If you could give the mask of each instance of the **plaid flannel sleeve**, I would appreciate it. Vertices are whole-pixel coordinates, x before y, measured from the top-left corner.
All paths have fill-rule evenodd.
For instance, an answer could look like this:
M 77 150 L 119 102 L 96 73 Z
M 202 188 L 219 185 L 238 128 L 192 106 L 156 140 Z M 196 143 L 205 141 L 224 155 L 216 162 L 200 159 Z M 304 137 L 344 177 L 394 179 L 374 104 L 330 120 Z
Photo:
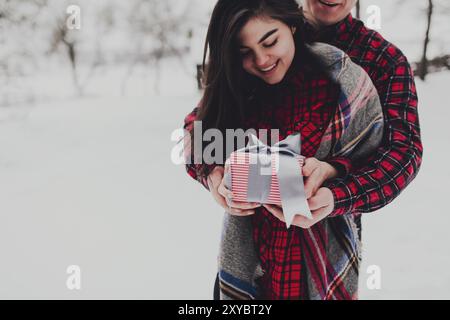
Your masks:
M 198 106 L 193 111 L 186 116 L 184 120 L 184 126 L 183 126 L 185 134 L 184 139 L 184 149 L 185 167 L 188 175 L 199 182 L 209 191 L 209 187 L 207 181 L 207 176 L 200 174 L 202 167 L 205 171 L 206 175 L 212 171 L 216 165 L 212 164 L 213 165 L 203 164 L 205 163 L 197 164 L 194 161 L 194 155 L 190 148 L 190 136 L 187 132 L 192 129 L 195 121 L 197 117 Z
M 331 190 L 335 201 L 335 207 L 330 217 L 337 216 L 349 213 L 356 214 L 374 211 L 383 207 L 395 199 L 416 176 L 421 164 L 423 149 L 421 141 L 417 104 L 417 97 L 413 74 L 408 62 L 404 60 L 396 65 L 390 74 L 385 74 L 376 84 L 383 107 L 385 126 L 384 138 L 382 144 L 370 158 L 362 165 L 353 168 L 347 164 L 347 168 L 351 170 L 346 176 L 327 181 L 324 185 Z
M 343 177 L 349 174 L 352 170 L 352 165 L 351 161 L 347 158 L 343 157 L 332 157 L 334 158 L 327 159 L 326 162 L 333 166 L 338 172 L 338 177 Z

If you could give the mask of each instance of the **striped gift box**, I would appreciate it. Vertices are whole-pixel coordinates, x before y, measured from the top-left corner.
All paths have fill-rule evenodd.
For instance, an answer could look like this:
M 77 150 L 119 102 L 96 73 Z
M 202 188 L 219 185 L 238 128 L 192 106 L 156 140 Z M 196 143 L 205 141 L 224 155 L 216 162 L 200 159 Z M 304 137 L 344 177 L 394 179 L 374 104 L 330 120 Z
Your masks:
M 233 201 L 242 202 L 247 202 L 248 179 L 250 162 L 255 163 L 255 158 L 250 158 L 259 156 L 255 153 L 239 152 L 233 152 L 227 161 L 231 175 L 231 189 L 233 193 Z M 277 165 L 277 159 L 276 154 L 271 154 L 271 167 L 272 171 L 271 178 L 271 186 L 268 198 L 266 202 L 268 204 L 273 204 L 281 206 L 281 199 L 279 189 L 279 184 L 276 171 Z M 302 168 L 305 158 L 302 156 L 297 156 L 298 159 L 300 174 L 302 174 Z

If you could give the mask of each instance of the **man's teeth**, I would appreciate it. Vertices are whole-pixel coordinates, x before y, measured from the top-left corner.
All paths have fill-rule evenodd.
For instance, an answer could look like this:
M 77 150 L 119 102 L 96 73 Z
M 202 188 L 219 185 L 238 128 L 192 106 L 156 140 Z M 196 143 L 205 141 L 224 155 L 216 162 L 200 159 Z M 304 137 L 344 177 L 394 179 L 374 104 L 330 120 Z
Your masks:
M 323 0 L 320 0 L 318 1 L 326 5 L 331 6 L 335 6 L 339 5 L 339 3 L 335 3 Z
M 275 69 L 276 64 L 277 63 L 273 64 L 274 65 L 267 67 L 269 68 L 261 69 L 260 68 L 261 71 L 266 72 L 267 72 L 273 69 L 274 67 Z

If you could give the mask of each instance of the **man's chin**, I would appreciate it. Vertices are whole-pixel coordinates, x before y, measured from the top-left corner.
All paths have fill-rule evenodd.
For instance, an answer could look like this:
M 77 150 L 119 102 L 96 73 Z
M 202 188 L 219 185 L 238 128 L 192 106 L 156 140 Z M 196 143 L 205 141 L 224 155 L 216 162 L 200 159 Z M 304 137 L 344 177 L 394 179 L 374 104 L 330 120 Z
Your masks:
M 316 19 L 319 25 L 324 26 L 329 26 L 333 25 L 337 23 L 343 19 L 337 19 L 333 17 L 323 16 L 318 19 Z

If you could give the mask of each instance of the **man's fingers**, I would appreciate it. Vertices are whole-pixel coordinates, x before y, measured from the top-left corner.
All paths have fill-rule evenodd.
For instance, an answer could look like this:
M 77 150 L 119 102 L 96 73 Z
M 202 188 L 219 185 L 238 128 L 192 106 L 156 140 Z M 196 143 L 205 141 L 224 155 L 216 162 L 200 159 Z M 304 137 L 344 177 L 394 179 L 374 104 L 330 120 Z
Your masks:
M 220 194 L 216 194 L 216 196 L 214 197 L 219 204 L 221 206 L 226 209 L 228 208 L 228 205 L 224 197 L 223 198 Z
M 311 197 L 312 193 L 313 186 L 312 188 L 313 181 L 309 178 L 308 178 L 305 183 L 304 188 L 306 199 L 309 199 Z
M 323 207 L 325 207 L 329 204 L 319 195 L 315 195 L 307 200 L 310 210 L 313 211 Z
M 219 166 L 218 166 L 213 169 L 213 171 L 208 175 L 207 180 L 207 182 L 210 190 L 213 189 L 217 189 L 221 182 L 222 182 L 224 174 L 223 172 L 223 168 Z
M 211 191 L 216 202 L 228 212 L 233 215 L 240 216 L 247 216 L 255 213 L 254 207 L 255 208 L 261 205 L 252 203 L 240 203 L 232 201 L 233 194 L 231 190 L 227 189 L 224 183 L 223 177 L 224 169 L 223 167 L 219 167 L 219 169 L 215 169 L 208 177 L 208 185 Z M 237 204 L 238 208 L 232 206 Z M 228 166 L 225 170 L 229 170 Z
M 316 210 L 312 211 L 313 219 L 313 220 L 317 221 L 313 223 L 315 223 L 318 221 L 322 220 L 324 217 L 328 216 L 329 212 L 328 206 L 324 206 L 326 207 L 322 207 Z
M 307 178 L 305 185 L 305 190 L 306 198 L 308 199 L 312 197 L 316 192 L 319 187 L 322 183 L 324 181 L 320 181 L 321 179 L 320 180 L 319 170 L 314 170 L 311 175 Z
M 217 192 L 219 197 L 218 202 L 226 209 L 232 214 L 237 215 L 248 215 L 256 213 L 253 209 L 262 206 L 256 203 L 250 203 L 238 202 L 232 201 L 233 195 L 232 191 L 226 188 L 222 180 L 218 188 Z
M 233 215 L 238 216 L 246 216 L 250 215 L 255 214 L 255 210 L 243 210 L 230 207 L 226 208 L 227 211 L 228 212 Z
M 225 198 L 227 206 L 245 210 L 252 209 L 262 206 L 258 203 L 237 202 L 232 200 L 233 196 L 233 195 L 232 191 L 227 189 L 223 183 L 219 186 L 218 191 L 218 193 Z
M 232 198 L 232 192 L 226 188 L 223 182 L 224 181 L 222 181 L 218 188 L 218 193 L 220 194 L 224 197 L 231 200 Z
M 306 219 L 304 216 L 299 215 L 295 215 L 292 221 L 292 224 L 303 228 L 306 222 L 307 217 Z
M 228 199 L 231 199 L 232 197 L 232 192 L 225 188 L 225 187 L 222 182 L 218 187 L 217 191 L 213 191 L 213 195 L 216 200 L 222 207 L 226 209 L 229 207 L 228 203 Z
M 239 215 L 243 214 L 243 210 L 229 207 L 225 209 L 228 210 L 226 211 L 233 215 Z
M 283 214 L 282 208 L 276 205 L 268 204 L 263 204 L 263 206 L 267 209 L 272 212 L 272 211 L 276 211 L 275 212 Z
M 318 209 L 314 209 L 310 204 L 311 213 L 312 215 L 312 219 L 303 216 L 297 215 L 294 218 L 293 224 L 306 229 L 311 227 L 328 216 L 330 212 L 330 206 L 328 203 L 324 204 L 323 199 L 319 196 L 313 197 L 313 201 L 312 205 Z M 316 203 L 313 202 L 316 201 Z
M 260 207 L 262 205 L 259 203 L 251 203 L 241 202 L 237 202 L 230 200 L 227 201 L 227 202 L 229 206 L 236 208 L 243 209 L 252 209 Z
M 304 216 L 299 215 L 295 215 L 292 224 L 293 224 L 300 227 L 305 229 L 309 228 L 318 222 L 319 219 L 318 218 L 314 213 L 315 212 L 311 212 L 312 214 L 312 219 L 310 219 Z
M 209 175 L 208 177 L 210 177 L 213 182 L 218 183 L 222 180 L 224 173 L 224 168 L 220 166 L 216 166 L 213 170 Z
M 227 201 L 227 199 L 217 190 L 212 190 L 211 194 L 212 192 L 213 197 L 220 206 L 226 209 L 229 207 Z
M 306 158 L 304 164 L 302 168 L 302 172 L 303 176 L 309 177 L 313 172 L 315 169 L 319 167 L 319 162 L 316 158 L 312 157 L 310 158 Z
M 285 222 L 283 211 L 281 210 L 276 206 L 271 205 L 269 204 L 265 204 L 264 207 L 277 218 L 281 221 L 284 222 Z

